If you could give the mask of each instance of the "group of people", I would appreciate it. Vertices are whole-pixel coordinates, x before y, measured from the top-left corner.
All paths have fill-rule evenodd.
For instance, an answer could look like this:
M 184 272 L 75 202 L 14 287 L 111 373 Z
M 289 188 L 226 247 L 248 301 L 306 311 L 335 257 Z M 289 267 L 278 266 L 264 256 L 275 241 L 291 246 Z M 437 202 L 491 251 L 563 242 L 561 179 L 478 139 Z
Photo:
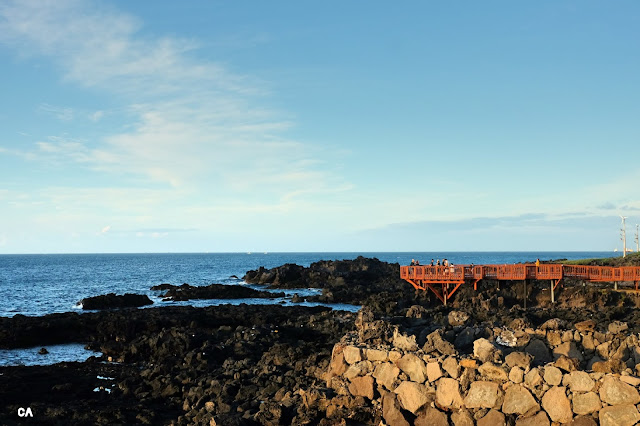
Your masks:
M 440 259 L 436 259 L 438 260 L 434 262 L 434 259 L 431 259 L 430 266 L 438 266 L 451 267 L 455 266 L 451 263 L 445 258 L 444 258 L 441 263 Z M 410 265 L 411 266 L 420 266 L 420 261 L 415 259 L 412 259 Z

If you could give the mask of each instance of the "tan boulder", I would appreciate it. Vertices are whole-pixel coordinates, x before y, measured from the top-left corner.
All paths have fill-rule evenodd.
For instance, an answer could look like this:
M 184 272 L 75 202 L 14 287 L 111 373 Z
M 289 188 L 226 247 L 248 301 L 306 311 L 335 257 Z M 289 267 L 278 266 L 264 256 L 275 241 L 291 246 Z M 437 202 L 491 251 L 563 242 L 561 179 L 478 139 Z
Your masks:
M 374 380 L 372 376 L 368 375 L 354 378 L 351 382 L 348 387 L 350 393 L 354 396 L 361 396 L 373 400 L 374 396 Z
M 477 369 L 480 375 L 488 380 L 493 381 L 498 381 L 505 382 L 509 380 L 507 372 L 501 367 L 497 366 L 490 362 L 486 362 Z
M 450 409 L 460 409 L 463 405 L 463 400 L 461 395 L 458 381 L 451 378 L 442 378 L 437 382 L 436 393 L 436 402 L 440 407 Z
M 581 351 L 577 348 L 576 343 L 571 341 L 572 342 L 565 342 L 553 349 L 553 353 L 554 359 L 556 359 L 563 355 L 572 358 L 578 359 L 580 362 L 584 360 L 584 357 Z
M 566 372 L 570 372 L 575 371 L 579 369 L 579 363 L 578 359 L 568 357 L 564 355 L 559 356 L 552 365 Z
M 525 352 L 530 354 L 533 358 L 533 361 L 538 365 L 553 361 L 553 359 L 547 346 L 544 342 L 536 338 L 531 340 L 525 348 Z
M 571 421 L 573 417 L 573 413 L 571 408 L 571 404 L 566 395 L 566 388 L 554 386 L 546 392 L 542 398 L 542 406 L 549 416 L 552 421 L 562 423 L 567 423 Z
M 513 366 L 515 367 L 512 367 L 509 373 L 509 380 L 514 383 L 519 384 L 523 382 L 524 380 L 524 374 L 523 370 L 519 367 L 517 366 Z
M 344 358 L 347 363 L 351 365 L 356 363 L 362 360 L 361 351 L 361 349 L 355 346 L 350 345 L 345 347 L 344 346 L 343 352 Z
M 377 365 L 374 371 L 373 376 L 377 381 L 381 385 L 390 390 L 393 390 L 393 386 L 395 381 L 398 377 L 400 370 L 397 366 L 388 362 L 384 362 Z
M 543 377 L 545 382 L 551 386 L 556 386 L 562 383 L 563 376 L 562 372 L 557 367 L 551 366 L 545 366 L 544 369 L 544 373 Z
M 596 326 L 596 322 L 592 320 L 586 320 L 574 324 L 575 329 L 579 331 L 580 332 L 592 332 L 594 331 Z
M 432 383 L 436 381 L 443 376 L 443 375 L 442 371 L 440 367 L 440 363 L 436 361 L 432 362 L 428 362 L 426 366 L 426 368 L 427 380 Z
M 599 416 L 600 426 L 630 426 L 636 424 L 640 419 L 640 414 L 634 405 L 627 404 L 623 405 L 609 406 L 599 410 Z
M 580 415 L 587 415 L 599 410 L 602 406 L 600 398 L 595 392 L 589 392 L 585 393 L 573 394 L 573 413 Z
M 404 381 L 393 391 L 398 395 L 398 399 L 403 408 L 415 414 L 418 410 L 428 402 L 429 398 L 426 386 L 410 381 Z
M 460 410 L 455 412 L 451 414 L 451 423 L 455 426 L 474 426 L 475 424 L 474 420 L 469 411 L 465 409 Z
M 397 400 L 396 394 L 392 393 L 386 393 L 382 400 L 382 414 L 385 421 L 389 426 L 408 426 L 410 425 L 401 412 L 401 408 Z
M 368 360 L 374 362 L 378 361 L 382 361 L 383 362 L 388 360 L 388 351 L 384 350 L 376 349 L 366 349 L 365 353 Z
M 516 420 L 515 426 L 549 426 L 550 422 L 549 418 L 544 411 L 539 411 L 538 413 L 532 416 L 528 417 L 523 417 Z
M 614 334 L 615 334 L 621 333 L 628 330 L 628 324 L 625 322 L 617 321 L 613 321 L 608 325 L 608 329 L 609 333 Z
M 570 389 L 573 393 L 580 392 L 588 392 L 594 389 L 595 383 L 588 373 L 581 371 L 575 371 L 564 375 L 563 379 L 562 384 Z
M 531 355 L 525 352 L 512 352 L 505 357 L 505 363 L 510 367 L 515 367 L 515 366 L 519 367 L 523 370 L 528 370 L 533 359 Z
M 454 326 L 461 326 L 465 324 L 468 320 L 470 317 L 467 313 L 460 311 L 451 311 L 448 315 L 448 319 L 449 325 Z
M 498 402 L 502 394 L 502 392 L 498 384 L 490 381 L 476 381 L 471 384 L 466 396 L 464 399 L 464 406 L 468 408 L 494 408 Z
M 419 383 L 424 383 L 426 379 L 425 375 L 426 371 L 426 366 L 423 360 L 413 354 L 405 354 L 397 363 L 398 367 L 409 376 L 410 380 Z
M 459 365 L 464 368 L 477 369 L 478 367 L 477 361 L 473 359 L 470 359 L 466 358 L 461 360 L 460 359 Z
M 446 414 L 433 407 L 429 407 L 415 419 L 414 424 L 416 426 L 449 426 L 448 418 Z
M 478 420 L 477 426 L 506 426 L 505 415 L 499 411 L 492 409 L 485 416 Z
M 627 384 L 612 376 L 605 376 L 599 390 L 599 394 L 602 401 L 612 405 L 637 404 L 640 400 L 640 396 L 635 388 Z
M 515 384 L 506 389 L 504 400 L 502 407 L 502 411 L 507 414 L 515 414 L 522 415 L 532 410 L 539 410 L 540 406 L 539 405 L 529 391 L 523 386 Z
M 450 356 L 446 358 L 442 364 L 442 369 L 444 369 L 452 378 L 456 379 L 459 377 L 460 373 L 460 366 L 456 358 Z
M 582 415 L 576 417 L 571 421 L 573 422 L 568 423 L 567 426 L 598 426 L 596 422 L 592 416 L 588 416 Z
M 370 373 L 373 368 L 373 364 L 368 360 L 366 361 L 361 361 L 353 364 L 348 367 L 343 376 L 350 380 L 358 376 L 362 376 Z
M 538 368 L 533 368 L 525 375 L 524 379 L 524 383 L 527 387 L 531 388 L 535 388 L 537 386 L 542 383 L 542 377 Z
M 405 351 L 415 351 L 419 348 L 416 342 L 416 336 L 414 335 L 409 336 L 398 331 L 398 329 L 395 329 L 392 343 L 395 348 Z
M 473 353 L 474 357 L 483 362 L 492 361 L 494 360 L 495 355 L 498 351 L 497 349 L 491 342 L 484 338 L 481 338 L 474 341 L 473 346 Z

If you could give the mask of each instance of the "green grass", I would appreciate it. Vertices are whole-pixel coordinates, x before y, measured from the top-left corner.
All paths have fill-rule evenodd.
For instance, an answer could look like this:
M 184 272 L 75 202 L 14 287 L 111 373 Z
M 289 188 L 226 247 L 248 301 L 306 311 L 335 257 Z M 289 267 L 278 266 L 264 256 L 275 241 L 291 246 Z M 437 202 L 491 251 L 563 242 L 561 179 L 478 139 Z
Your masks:
M 628 253 L 624 259 L 622 256 L 607 258 L 582 259 L 578 260 L 564 261 L 561 263 L 568 265 L 579 265 L 602 266 L 612 266 L 616 267 L 625 266 L 640 266 L 640 253 L 636 252 L 632 253 Z

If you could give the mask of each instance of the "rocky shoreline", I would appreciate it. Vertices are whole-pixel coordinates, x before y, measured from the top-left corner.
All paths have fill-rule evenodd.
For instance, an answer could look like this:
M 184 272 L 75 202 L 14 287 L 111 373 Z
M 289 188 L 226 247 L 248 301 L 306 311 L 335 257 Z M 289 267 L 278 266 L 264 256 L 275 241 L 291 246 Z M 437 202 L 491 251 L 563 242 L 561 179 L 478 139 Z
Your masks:
M 273 289 L 322 288 L 322 295 L 305 297 L 307 301 L 360 304 L 364 307 L 356 314 L 317 307 L 266 305 L 226 305 L 198 308 L 188 306 L 111 309 L 95 312 L 57 314 L 35 317 L 0 318 L 0 349 L 80 342 L 97 353 L 86 362 L 38 367 L 0 367 L 0 424 L 161 424 L 278 425 L 282 424 L 443 425 L 632 425 L 640 420 L 640 366 L 638 297 L 601 288 L 568 284 L 558 292 L 554 306 L 544 286 L 533 286 L 526 292 L 528 309 L 522 309 L 524 294 L 517 284 L 497 288 L 488 283 L 478 291 L 462 287 L 449 307 L 443 307 L 425 292 L 418 292 L 398 278 L 399 265 L 361 257 L 355 260 L 317 262 L 305 268 L 293 264 L 247 272 L 243 280 Z M 240 286 L 165 286 L 156 288 L 175 301 L 196 298 L 273 297 L 273 292 L 263 292 Z M 35 418 L 22 420 L 17 414 L 19 407 L 30 407 Z

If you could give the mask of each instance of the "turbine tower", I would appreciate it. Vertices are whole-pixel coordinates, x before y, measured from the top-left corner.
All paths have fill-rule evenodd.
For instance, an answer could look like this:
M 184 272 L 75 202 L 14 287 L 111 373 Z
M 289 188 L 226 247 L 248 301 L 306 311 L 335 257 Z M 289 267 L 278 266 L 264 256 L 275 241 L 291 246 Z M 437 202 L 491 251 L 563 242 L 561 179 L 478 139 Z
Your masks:
M 625 221 L 627 217 L 620 215 L 621 219 L 622 219 L 621 238 L 621 239 L 623 242 L 623 258 L 626 257 L 626 228 Z

